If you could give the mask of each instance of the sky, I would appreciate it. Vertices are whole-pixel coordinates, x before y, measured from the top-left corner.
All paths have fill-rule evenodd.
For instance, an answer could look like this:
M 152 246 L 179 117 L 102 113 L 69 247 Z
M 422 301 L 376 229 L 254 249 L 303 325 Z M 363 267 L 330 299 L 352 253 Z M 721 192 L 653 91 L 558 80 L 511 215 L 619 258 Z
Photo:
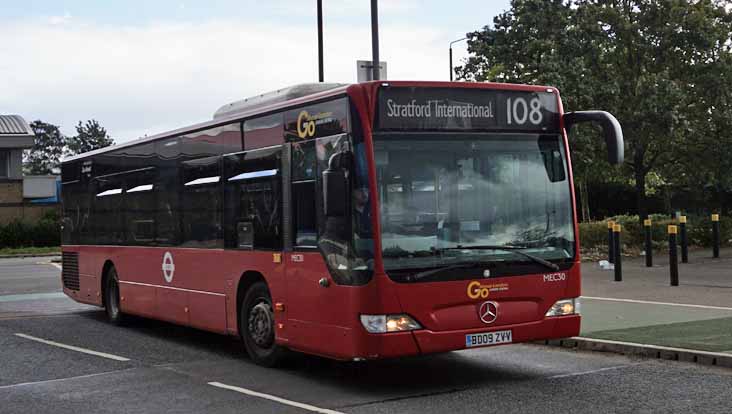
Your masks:
M 220 106 L 236 100 L 292 85 L 318 81 L 316 0 L 220 0 L 198 1 L 146 0 L 0 0 L 0 89 L 0 114 L 19 114 L 30 122 L 37 119 L 59 125 L 64 134 L 73 136 L 77 122 L 97 119 L 118 143 L 208 120 Z M 448 47 L 450 42 L 492 23 L 494 16 L 509 8 L 510 0 L 379 0 L 380 58 L 388 64 L 388 78 L 395 80 L 449 80 Z M 371 60 L 370 0 L 323 0 L 325 81 L 351 83 L 356 81 L 356 60 Z M 454 44 L 454 64 L 467 57 L 466 42 Z

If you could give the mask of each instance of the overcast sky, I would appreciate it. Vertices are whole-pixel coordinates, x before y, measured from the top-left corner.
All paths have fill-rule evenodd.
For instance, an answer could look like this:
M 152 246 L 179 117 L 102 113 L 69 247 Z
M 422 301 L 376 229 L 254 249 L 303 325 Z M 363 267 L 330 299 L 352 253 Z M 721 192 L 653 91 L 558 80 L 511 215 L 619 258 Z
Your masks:
M 120 142 L 208 120 L 217 108 L 231 101 L 298 83 L 317 81 L 316 0 L 214 0 L 204 1 L 138 0 L 113 1 L 83 0 L 0 0 L 0 98 L 0 114 L 19 114 L 29 121 L 37 119 L 60 125 L 64 134 L 75 134 L 74 126 L 79 120 L 96 119 Z M 493 17 L 509 7 L 509 0 L 380 0 L 379 5 L 381 59 L 388 62 L 389 79 L 448 80 L 448 43 L 493 22 Z M 328 82 L 356 82 L 356 60 L 371 58 L 369 0 L 324 0 L 325 77 Z M 455 63 L 466 57 L 465 42 L 455 45 Z

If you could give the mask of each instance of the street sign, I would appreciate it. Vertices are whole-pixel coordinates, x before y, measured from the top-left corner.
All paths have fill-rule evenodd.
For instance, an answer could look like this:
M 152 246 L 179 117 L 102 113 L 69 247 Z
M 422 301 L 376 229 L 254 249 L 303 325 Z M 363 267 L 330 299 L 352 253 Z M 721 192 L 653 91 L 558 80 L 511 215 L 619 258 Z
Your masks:
M 373 62 L 370 60 L 357 60 L 357 80 L 359 83 L 362 82 L 373 81 Z M 384 80 L 388 79 L 387 72 L 387 62 L 381 61 L 379 65 L 380 76 L 380 80 Z

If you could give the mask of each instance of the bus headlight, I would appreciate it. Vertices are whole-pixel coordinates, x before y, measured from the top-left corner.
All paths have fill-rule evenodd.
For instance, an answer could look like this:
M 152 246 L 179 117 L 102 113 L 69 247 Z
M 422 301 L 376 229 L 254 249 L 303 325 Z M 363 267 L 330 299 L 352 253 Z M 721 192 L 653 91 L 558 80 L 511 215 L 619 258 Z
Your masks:
M 571 299 L 566 299 L 557 301 L 548 311 L 545 316 L 547 317 L 571 315 L 580 313 L 580 303 L 579 298 L 575 298 Z
M 402 314 L 398 314 L 396 315 L 361 315 L 360 318 L 362 324 L 369 333 L 381 333 L 407 331 L 421 329 L 421 325 L 408 315 Z

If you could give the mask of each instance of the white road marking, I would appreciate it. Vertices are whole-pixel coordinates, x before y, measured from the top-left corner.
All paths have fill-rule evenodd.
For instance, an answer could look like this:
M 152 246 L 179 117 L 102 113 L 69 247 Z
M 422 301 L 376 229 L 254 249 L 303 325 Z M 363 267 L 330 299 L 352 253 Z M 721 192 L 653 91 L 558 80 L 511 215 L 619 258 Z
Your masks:
M 37 385 L 73 380 L 82 379 L 99 376 L 120 373 L 138 368 L 128 368 L 121 370 L 90 374 L 72 377 L 63 378 L 48 380 L 32 382 L 28 382 L 8 385 L 0 386 L 0 390 L 18 387 Z
M 328 409 L 321 408 L 310 405 L 289 400 L 279 397 L 246 389 L 217 382 L 209 382 L 208 384 L 215 387 L 226 389 L 252 396 L 265 399 L 283 404 L 314 412 L 325 414 L 344 414 L 344 413 Z
M 130 359 L 123 357 L 111 354 L 99 352 L 79 347 L 64 344 L 39 338 L 32 336 L 20 333 L 15 333 L 16 336 L 27 339 L 42 343 L 49 345 L 71 350 L 78 352 L 96 356 L 114 360 L 119 361 L 130 361 Z
M 627 364 L 629 365 L 624 365 L 607 367 L 594 370 L 565 374 L 555 375 L 548 378 L 552 379 L 565 378 L 579 376 L 592 374 L 606 371 L 619 369 L 633 366 L 638 364 Z
M 67 296 L 62 292 L 52 292 L 50 293 L 34 293 L 24 294 L 4 295 L 0 295 L 0 302 L 9 302 L 22 301 L 35 300 L 52 299 L 63 298 Z
M 686 304 L 677 303 L 661 302 L 628 299 L 612 298 L 599 297 L 581 296 L 581 299 L 622 302 L 630 303 L 647 304 L 673 306 L 696 308 L 705 309 L 725 310 L 732 311 L 732 307 L 725 307 L 704 305 Z
M 62 270 L 62 266 L 61 264 L 50 262 L 52 263 L 48 263 L 53 266 L 54 266 L 60 270 Z

